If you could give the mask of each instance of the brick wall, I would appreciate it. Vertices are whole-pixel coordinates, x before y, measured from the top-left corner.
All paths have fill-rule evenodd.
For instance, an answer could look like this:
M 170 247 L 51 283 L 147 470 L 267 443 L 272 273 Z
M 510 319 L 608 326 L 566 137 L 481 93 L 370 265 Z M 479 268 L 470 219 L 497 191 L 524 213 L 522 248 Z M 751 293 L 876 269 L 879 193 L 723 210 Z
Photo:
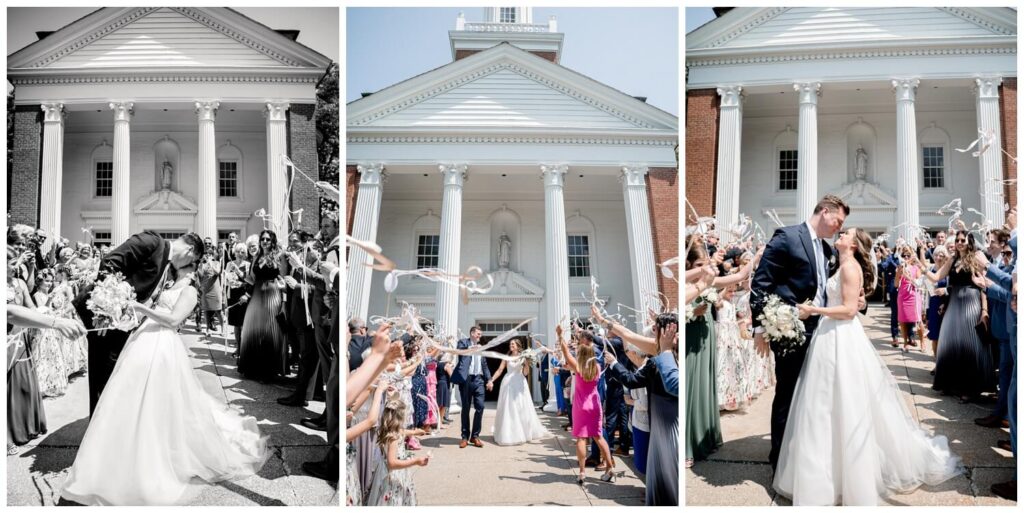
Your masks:
M 479 52 L 482 50 L 471 50 L 459 49 L 461 50 L 456 50 L 455 59 L 453 60 L 457 61 L 464 58 Z M 556 62 L 556 52 L 531 51 L 531 53 L 552 62 Z
M 679 187 L 678 170 L 674 168 L 650 168 L 647 177 L 647 186 L 655 259 L 660 263 L 679 255 Z M 679 308 L 679 288 L 676 282 L 663 276 L 660 269 L 656 267 L 659 289 L 669 299 L 672 308 Z
M 315 113 L 315 104 L 292 104 L 288 112 L 289 156 L 300 170 L 314 180 L 319 180 L 319 175 Z M 298 217 L 292 216 L 292 229 L 300 228 L 314 234 L 319 230 L 320 216 L 319 195 L 312 183 L 296 173 L 294 178 L 290 200 L 290 210 L 303 209 L 301 223 L 296 223 Z
M 686 95 L 685 156 L 685 189 L 686 199 L 694 206 L 699 216 L 710 216 L 714 214 L 715 183 L 718 127 L 718 99 L 715 89 L 689 90 Z M 689 219 L 694 215 L 687 207 L 685 218 Z
M 356 165 L 346 165 L 346 208 L 346 218 L 345 225 L 347 234 L 351 234 L 355 211 L 359 181 L 360 177 Z
M 42 126 L 43 113 L 40 105 L 22 105 L 15 108 L 13 148 L 13 167 L 11 174 L 11 181 L 8 185 L 10 198 L 9 211 L 11 223 L 22 223 L 34 226 L 38 226 L 39 214 L 38 204 L 40 189 Z
M 1016 77 L 1003 78 L 999 97 L 1001 114 L 1001 122 L 1002 148 L 1011 155 L 1017 158 L 1016 95 Z M 1002 160 L 1003 164 L 1004 179 L 1009 180 L 1017 178 L 1017 164 L 1004 155 Z M 1006 200 L 1013 208 L 1017 205 L 1017 183 L 1013 183 L 1004 185 L 1004 192 Z

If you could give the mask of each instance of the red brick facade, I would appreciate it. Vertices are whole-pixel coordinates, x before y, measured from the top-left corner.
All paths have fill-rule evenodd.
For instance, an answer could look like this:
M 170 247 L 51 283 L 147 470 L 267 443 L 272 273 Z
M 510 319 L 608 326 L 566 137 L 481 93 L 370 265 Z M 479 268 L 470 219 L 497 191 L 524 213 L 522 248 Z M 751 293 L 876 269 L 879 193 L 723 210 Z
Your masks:
M 556 52 L 531 51 L 531 53 L 552 62 L 556 62 Z M 464 58 L 479 52 L 482 50 L 468 50 L 462 49 L 460 50 L 456 50 L 455 59 L 453 60 L 457 61 Z
M 650 168 L 647 177 L 647 187 L 655 258 L 658 263 L 663 262 L 679 255 L 679 189 L 678 170 L 674 168 Z M 679 306 L 679 288 L 676 282 L 663 276 L 657 268 L 659 289 L 669 300 L 673 309 Z M 678 269 L 672 269 L 678 275 Z
M 314 104 L 293 104 L 289 107 L 288 118 L 289 156 L 296 166 L 313 180 L 319 180 L 319 172 L 317 146 L 317 136 Z M 319 230 L 320 216 L 320 203 L 319 194 L 312 183 L 296 173 L 294 178 L 290 200 L 292 210 L 302 209 L 301 223 L 294 223 L 299 219 L 294 215 L 292 228 L 300 228 L 313 234 Z
M 1001 114 L 1002 149 L 1017 158 L 1017 126 L 1016 108 L 1017 104 L 1016 93 L 1016 77 L 1003 78 L 999 97 Z M 1015 180 L 1017 176 L 1017 164 L 1004 155 L 1002 160 L 1004 169 L 1004 180 Z M 1005 201 L 1013 207 L 1017 206 L 1017 183 L 1011 183 L 1004 186 Z
M 689 90 L 686 95 L 685 154 L 685 197 L 695 208 L 699 216 L 711 216 L 714 212 L 718 124 L 718 101 L 717 92 L 713 89 Z M 693 213 L 686 207 L 686 219 L 691 220 Z
M 42 123 L 43 113 L 39 104 L 16 106 L 14 115 L 13 162 L 10 182 L 8 186 L 10 223 L 21 223 L 36 227 L 39 219 L 39 196 L 41 164 Z

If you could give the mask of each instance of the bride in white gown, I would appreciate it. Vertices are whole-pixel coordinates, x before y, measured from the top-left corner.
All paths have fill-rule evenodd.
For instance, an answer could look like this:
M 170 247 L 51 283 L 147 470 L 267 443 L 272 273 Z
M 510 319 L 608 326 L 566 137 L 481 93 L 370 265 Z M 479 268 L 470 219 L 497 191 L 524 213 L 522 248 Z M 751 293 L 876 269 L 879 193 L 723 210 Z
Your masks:
M 186 347 L 175 329 L 192 311 L 197 302 L 197 291 L 189 285 L 192 266 L 180 270 L 173 287 L 162 292 L 152 309 L 136 304 L 137 312 L 148 317 L 127 341 L 97 405 L 61 493 L 63 498 L 85 505 L 174 505 L 187 501 L 200 491 L 202 484 L 247 477 L 257 472 L 269 456 L 266 437 L 261 437 L 255 418 L 243 416 L 203 389 L 193 370 Z
M 862 230 L 854 228 L 843 233 L 835 244 L 840 256 L 840 270 L 827 281 L 827 307 L 797 305 L 803 314 L 824 315 L 811 341 L 798 380 L 784 435 L 773 487 L 781 494 L 792 499 L 794 505 L 876 505 L 880 498 L 896 493 L 909 493 L 923 484 L 936 485 L 962 473 L 961 460 L 951 453 L 945 436 L 928 436 L 909 413 L 896 381 L 873 346 L 857 316 L 857 301 L 864 283 L 874 283 L 874 268 L 870 260 L 871 238 Z
M 498 445 L 516 445 L 547 437 L 549 434 L 540 421 L 534 406 L 526 377 L 530 367 L 529 362 L 524 358 L 515 358 L 520 352 L 520 341 L 512 340 L 509 355 L 513 357 L 511 361 L 503 361 L 491 379 L 491 385 L 505 371 L 507 366 L 509 371 L 501 382 L 493 431 L 494 439 Z

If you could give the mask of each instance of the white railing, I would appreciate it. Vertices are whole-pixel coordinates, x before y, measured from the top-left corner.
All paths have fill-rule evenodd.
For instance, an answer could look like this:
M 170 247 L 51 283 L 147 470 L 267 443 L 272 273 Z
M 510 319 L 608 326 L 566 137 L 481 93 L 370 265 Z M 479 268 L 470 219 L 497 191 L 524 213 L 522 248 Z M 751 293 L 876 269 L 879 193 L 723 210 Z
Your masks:
M 509 23 L 495 23 L 473 22 L 468 22 L 464 24 L 464 31 L 483 32 L 499 32 L 522 33 L 546 33 L 552 31 L 549 24 L 531 24 Z

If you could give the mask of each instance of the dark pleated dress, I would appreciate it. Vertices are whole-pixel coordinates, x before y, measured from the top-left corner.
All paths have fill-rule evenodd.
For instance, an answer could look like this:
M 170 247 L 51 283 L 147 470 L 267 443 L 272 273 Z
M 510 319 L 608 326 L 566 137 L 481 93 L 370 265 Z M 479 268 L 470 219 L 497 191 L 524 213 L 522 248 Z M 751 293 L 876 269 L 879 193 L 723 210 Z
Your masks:
M 716 338 L 710 305 L 704 315 L 686 323 L 685 339 L 686 391 L 686 459 L 703 460 L 723 444 L 717 398 L 716 375 Z
M 238 369 L 241 374 L 248 378 L 268 381 L 286 374 L 286 339 L 277 318 L 282 309 L 282 293 L 275 281 L 280 274 L 277 265 L 265 266 L 256 263 L 253 268 L 254 282 L 252 295 L 248 303 L 243 323 Z
M 994 389 L 995 373 L 991 351 L 984 345 L 975 328 L 979 321 L 981 310 L 981 290 L 972 283 L 970 270 L 957 271 L 955 261 L 948 277 L 948 289 L 950 298 L 943 317 L 940 330 L 933 389 L 947 394 L 974 397 L 985 391 Z
M 18 445 L 23 445 L 47 432 L 46 422 L 41 393 L 37 378 L 33 360 L 31 358 L 31 331 L 17 328 L 21 332 L 11 336 L 12 327 L 8 325 L 7 413 L 8 441 Z

